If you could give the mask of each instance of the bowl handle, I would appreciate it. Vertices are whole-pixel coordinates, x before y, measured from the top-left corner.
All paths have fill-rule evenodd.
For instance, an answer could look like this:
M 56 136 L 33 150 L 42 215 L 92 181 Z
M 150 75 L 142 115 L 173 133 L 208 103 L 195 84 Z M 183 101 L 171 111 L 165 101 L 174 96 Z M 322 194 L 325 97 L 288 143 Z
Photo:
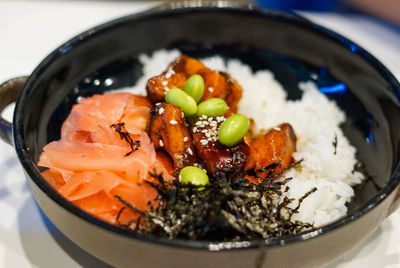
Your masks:
M 20 77 L 16 77 L 9 80 L 0 85 L 0 138 L 5 142 L 11 145 L 13 144 L 12 133 L 12 123 L 3 118 L 1 114 L 6 107 L 11 103 L 16 101 L 19 92 L 22 87 L 27 80 L 27 76 L 22 76 Z

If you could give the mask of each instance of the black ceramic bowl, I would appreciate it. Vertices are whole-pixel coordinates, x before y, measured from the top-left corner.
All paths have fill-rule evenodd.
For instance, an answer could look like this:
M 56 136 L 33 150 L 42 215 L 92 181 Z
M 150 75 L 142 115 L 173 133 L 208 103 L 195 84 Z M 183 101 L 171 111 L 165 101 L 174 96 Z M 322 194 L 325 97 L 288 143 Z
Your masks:
M 356 44 L 339 35 L 295 15 L 237 7 L 185 7 L 182 3 L 168 9 L 157 9 L 119 19 L 95 28 L 82 34 L 61 46 L 46 58 L 28 78 L 18 96 L 13 121 L 13 133 L 15 146 L 33 194 L 43 211 L 65 235 L 86 251 L 115 266 L 154 267 L 287 267 L 294 264 L 298 267 L 316 266 L 330 261 L 347 251 L 374 231 L 380 222 L 396 209 L 399 198 L 400 114 L 399 100 L 400 86 L 393 76 L 380 62 Z M 215 243 L 195 241 L 171 240 L 133 233 L 101 221 L 82 211 L 64 199 L 49 185 L 44 181 L 36 164 L 43 146 L 59 137 L 61 124 L 78 96 L 87 96 L 115 88 L 133 85 L 141 73 L 141 66 L 137 59 L 139 54 L 151 52 L 163 48 L 176 48 L 194 57 L 218 54 L 226 58 L 239 58 L 254 69 L 271 69 L 287 90 L 290 98 L 299 98 L 298 81 L 314 80 L 329 97 L 335 100 L 346 113 L 348 119 L 342 128 L 352 144 L 357 147 L 359 159 L 363 164 L 369 177 L 366 182 L 355 188 L 356 196 L 350 204 L 348 216 L 307 234 L 264 241 L 251 241 L 232 243 Z M 20 79 L 4 84 L 1 90 L 1 107 L 16 98 L 17 86 L 26 80 Z M 0 129 L 3 139 L 10 142 L 11 130 L 7 122 L 2 121 Z M 109 77 L 115 82 L 110 88 L 103 83 Z M 86 81 L 98 81 L 101 85 L 91 84 Z

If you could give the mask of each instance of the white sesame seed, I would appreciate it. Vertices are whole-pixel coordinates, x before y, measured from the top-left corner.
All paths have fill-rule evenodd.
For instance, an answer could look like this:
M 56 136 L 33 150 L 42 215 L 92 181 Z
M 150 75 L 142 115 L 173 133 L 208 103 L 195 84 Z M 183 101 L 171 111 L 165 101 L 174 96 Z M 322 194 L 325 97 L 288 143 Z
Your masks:
M 197 132 L 197 127 L 193 127 L 193 132 Z
M 210 132 L 206 132 L 205 135 L 207 137 L 211 137 L 211 136 Z
M 170 120 L 170 124 L 173 125 L 175 125 L 179 123 L 175 120 Z
M 202 121 L 198 121 L 194 124 L 197 126 L 198 126 L 203 123 L 202 122 Z
M 168 92 L 169 90 L 169 88 L 168 87 L 164 87 L 165 92 Z
M 171 73 L 168 72 L 165 77 L 168 79 L 171 77 Z
M 208 141 L 204 139 L 201 139 L 200 142 L 202 145 L 207 145 L 208 143 Z
M 191 155 L 193 155 L 193 151 L 189 148 L 187 148 L 187 152 Z
M 154 105 L 159 106 L 162 104 L 159 102 Z
M 188 137 L 184 137 L 183 140 L 185 142 L 189 141 L 188 140 Z
M 159 110 L 159 115 L 160 115 L 164 112 L 164 108 L 161 107 Z
M 219 116 L 216 118 L 218 123 L 225 121 L 225 117 L 223 116 Z
M 114 83 L 113 79 L 109 78 L 107 78 L 104 82 L 106 86 L 110 86 Z
M 181 117 L 184 118 L 184 112 L 181 112 Z
M 168 82 L 168 81 L 165 80 L 160 83 L 164 86 L 167 86 Z
M 164 145 L 164 144 L 162 140 L 159 140 L 159 144 L 162 148 Z
M 93 83 L 95 86 L 99 86 L 100 84 L 100 80 L 99 79 L 95 79 L 93 82 Z
M 201 119 L 202 118 L 203 119 L 207 119 L 207 116 L 206 115 L 202 115 Z
M 277 127 L 273 127 L 273 129 L 277 131 L 281 131 L 281 128 Z
M 208 90 L 211 94 L 214 90 L 214 88 L 213 87 L 209 87 Z

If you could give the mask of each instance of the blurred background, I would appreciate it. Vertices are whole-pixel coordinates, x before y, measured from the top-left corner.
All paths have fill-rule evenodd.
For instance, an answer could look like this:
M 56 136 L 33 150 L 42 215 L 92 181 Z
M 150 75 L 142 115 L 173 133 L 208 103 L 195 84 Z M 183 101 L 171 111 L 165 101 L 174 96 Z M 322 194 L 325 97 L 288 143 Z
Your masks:
M 264 7 L 281 10 L 295 10 L 327 12 L 359 13 L 365 13 L 392 23 L 396 25 L 400 25 L 400 0 L 325 0 L 327 1 L 321 0 L 256 0 L 255 2 L 259 5 Z

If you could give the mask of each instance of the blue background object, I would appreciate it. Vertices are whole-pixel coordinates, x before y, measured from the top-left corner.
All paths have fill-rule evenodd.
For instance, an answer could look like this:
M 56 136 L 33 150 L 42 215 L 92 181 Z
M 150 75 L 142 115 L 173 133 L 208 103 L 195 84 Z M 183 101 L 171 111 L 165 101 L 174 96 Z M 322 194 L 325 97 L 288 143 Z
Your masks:
M 299 0 L 258 0 L 257 2 L 260 6 L 273 9 L 280 10 L 293 10 L 291 9 L 300 10 L 304 10 L 325 11 L 329 11 L 334 10 L 341 4 L 336 0 Z

